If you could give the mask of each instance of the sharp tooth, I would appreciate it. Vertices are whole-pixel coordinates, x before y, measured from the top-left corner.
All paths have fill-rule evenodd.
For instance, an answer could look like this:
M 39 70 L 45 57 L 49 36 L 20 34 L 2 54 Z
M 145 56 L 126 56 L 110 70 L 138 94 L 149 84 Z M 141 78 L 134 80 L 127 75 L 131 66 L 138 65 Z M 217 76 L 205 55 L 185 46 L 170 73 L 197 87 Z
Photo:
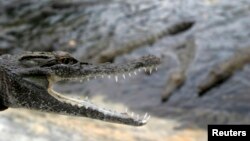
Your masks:
M 137 75 L 137 73 L 138 72 L 134 71 L 134 74 Z
M 115 81 L 118 82 L 118 76 L 115 76 Z
M 129 73 L 130 78 L 131 77 L 131 73 Z
M 152 68 L 150 68 L 149 72 L 151 75 L 152 71 Z
M 137 70 L 139 71 L 140 72 L 141 72 L 141 68 Z
M 147 115 L 149 114 L 147 113 L 146 112 L 143 118 L 144 119 L 146 119 Z
M 125 73 L 124 75 L 123 73 L 123 78 L 126 79 Z
M 156 72 L 158 69 L 156 66 L 155 68 Z
M 88 96 L 86 96 L 85 99 L 85 101 L 88 101 Z
M 111 77 L 109 74 L 108 76 L 109 80 Z
M 146 73 L 147 69 L 144 67 L 145 68 L 143 68 Z

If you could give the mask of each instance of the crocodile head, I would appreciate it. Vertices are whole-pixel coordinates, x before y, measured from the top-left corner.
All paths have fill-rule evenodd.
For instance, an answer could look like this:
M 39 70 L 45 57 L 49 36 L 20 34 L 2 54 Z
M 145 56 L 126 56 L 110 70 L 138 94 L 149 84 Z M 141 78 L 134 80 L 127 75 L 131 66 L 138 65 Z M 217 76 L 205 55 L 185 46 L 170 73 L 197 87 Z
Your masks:
M 118 112 L 99 107 L 86 99 L 84 100 L 80 100 L 68 97 L 53 90 L 52 85 L 60 81 L 83 81 L 97 77 L 114 77 L 117 81 L 117 75 L 120 75 L 124 77 L 131 72 L 155 68 L 160 62 L 159 58 L 151 55 L 145 56 L 133 61 L 123 64 L 115 64 L 105 63 L 96 65 L 78 61 L 69 54 L 64 52 L 54 52 L 50 53 L 46 52 L 29 52 L 24 54 L 11 56 L 12 55 L 5 55 L 0 58 L 0 83 L 0 93 L 1 105 L 14 108 L 24 108 L 61 114 L 79 116 L 111 122 L 136 126 L 140 126 L 146 124 L 150 116 L 146 114 L 143 116 L 134 116 L 126 111 L 124 112 Z

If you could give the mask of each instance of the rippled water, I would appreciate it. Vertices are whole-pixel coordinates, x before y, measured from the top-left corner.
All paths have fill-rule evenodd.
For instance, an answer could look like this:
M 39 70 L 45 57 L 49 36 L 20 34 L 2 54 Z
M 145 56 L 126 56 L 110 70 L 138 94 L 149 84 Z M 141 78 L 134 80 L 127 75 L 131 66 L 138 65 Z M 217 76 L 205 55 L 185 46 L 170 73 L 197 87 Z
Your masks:
M 196 96 L 196 85 L 202 81 L 214 64 L 220 63 L 234 53 L 237 48 L 248 47 L 250 43 L 249 39 L 250 35 L 250 1 L 246 0 L 229 1 L 225 0 L 178 0 L 174 1 L 168 0 L 129 0 L 125 1 L 119 0 L 113 0 L 78 8 L 66 12 L 67 16 L 60 12 L 40 21 L 50 26 L 39 24 L 33 28 L 29 28 L 30 24 L 17 24 L 14 28 L 6 25 L 10 19 L 3 16 L 0 19 L 0 30 L 9 33 L 11 29 L 25 37 L 20 38 L 14 37 L 14 42 L 6 42 L 12 45 L 19 45 L 20 49 L 31 50 L 66 50 L 72 52 L 77 58 L 86 59 L 85 53 L 91 48 L 103 48 L 108 47 L 119 48 L 130 42 L 143 39 L 148 36 L 159 32 L 177 21 L 188 20 L 196 21 L 195 25 L 191 30 L 179 35 L 160 39 L 152 45 L 147 45 L 129 54 L 119 57 L 115 60 L 116 64 L 148 53 L 163 57 L 163 63 L 158 71 L 149 76 L 142 73 L 128 80 L 122 80 L 117 83 L 113 80 L 103 79 L 94 80 L 88 83 L 57 86 L 60 91 L 69 92 L 75 95 L 87 95 L 95 100 L 97 96 L 102 96 L 103 100 L 95 101 L 112 106 L 122 104 L 137 112 L 149 112 L 153 117 L 149 125 L 141 129 L 128 128 L 121 126 L 96 122 L 89 120 L 74 119 L 59 116 L 61 123 L 54 121 L 55 115 L 31 113 L 25 114 L 17 110 L 13 110 L 1 113 L 0 121 L 1 125 L 0 130 L 5 131 L 0 133 L 1 137 L 5 136 L 10 140 L 12 136 L 26 140 L 37 137 L 41 140 L 70 140 L 69 136 L 76 140 L 84 138 L 88 140 L 109 139 L 119 140 L 123 131 L 130 136 L 127 140 L 153 140 L 155 139 L 140 134 L 151 132 L 153 137 L 157 140 L 176 140 L 174 136 L 169 136 L 169 132 L 179 136 L 189 137 L 197 140 L 206 139 L 204 132 L 208 123 L 242 123 L 249 124 L 250 97 L 249 92 L 249 66 L 247 66 L 224 84 L 214 89 L 201 99 Z M 195 58 L 188 71 L 188 79 L 184 86 L 174 94 L 170 101 L 164 104 L 160 103 L 160 96 L 164 89 L 169 71 L 177 65 L 175 46 L 193 36 L 197 46 Z M 37 6 L 46 7 L 49 1 L 33 1 L 33 10 Z M 9 5 L 12 1 L 1 0 L 1 4 Z M 161 130 L 155 134 L 156 125 Z M 92 128 L 93 133 L 85 131 Z M 87 128 L 78 127 L 87 124 Z M 116 129 L 110 131 L 109 126 Z M 139 133 L 133 134 L 134 129 Z M 66 129 L 69 125 L 74 127 Z M 117 134 L 111 135 L 115 130 Z M 99 131 L 100 127 L 104 132 Z M 29 126 L 34 126 L 35 130 Z M 40 132 L 35 135 L 35 131 Z

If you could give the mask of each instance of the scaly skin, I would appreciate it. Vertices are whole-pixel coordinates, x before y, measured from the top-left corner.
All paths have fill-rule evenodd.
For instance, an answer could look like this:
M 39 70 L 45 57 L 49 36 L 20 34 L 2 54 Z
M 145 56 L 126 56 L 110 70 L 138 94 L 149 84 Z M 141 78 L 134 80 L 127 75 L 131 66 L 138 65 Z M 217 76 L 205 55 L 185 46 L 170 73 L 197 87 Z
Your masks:
M 8 107 L 15 108 L 23 108 L 68 115 L 79 116 L 111 122 L 135 126 L 140 126 L 146 124 L 150 116 L 146 114 L 144 117 L 136 117 L 126 112 L 121 113 L 101 108 L 92 103 L 87 100 L 78 100 L 64 96 L 53 90 L 52 85 L 58 81 L 67 80 L 78 80 L 83 81 L 97 76 L 108 75 L 116 75 L 125 73 L 143 68 L 150 68 L 154 67 L 160 63 L 159 58 L 149 55 L 128 63 L 126 64 L 111 64 L 107 63 L 103 64 L 95 65 L 79 61 L 72 57 L 68 53 L 62 52 L 55 52 L 51 53 L 45 52 L 29 52 L 18 55 L 4 55 L 0 57 L 0 89 L 1 89 L 0 93 L 1 111 Z

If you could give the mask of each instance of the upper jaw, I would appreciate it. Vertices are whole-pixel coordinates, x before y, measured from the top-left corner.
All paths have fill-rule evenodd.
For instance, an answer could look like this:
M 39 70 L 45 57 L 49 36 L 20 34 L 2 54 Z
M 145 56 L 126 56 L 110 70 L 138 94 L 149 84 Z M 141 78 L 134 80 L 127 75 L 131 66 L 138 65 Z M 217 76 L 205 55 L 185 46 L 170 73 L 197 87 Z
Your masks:
M 55 82 L 63 80 L 82 80 L 91 79 L 95 77 L 101 77 L 113 75 L 120 75 L 120 74 L 124 75 L 127 73 L 135 72 L 140 71 L 143 69 L 146 70 L 151 70 L 160 64 L 160 59 L 152 55 L 147 55 L 149 56 L 144 56 L 137 60 L 131 61 L 127 63 L 121 64 L 111 64 L 109 63 L 94 65 L 78 63 L 73 65 L 67 65 L 61 64 L 53 66 L 49 68 L 52 72 L 52 75 L 50 75 L 50 79 Z

